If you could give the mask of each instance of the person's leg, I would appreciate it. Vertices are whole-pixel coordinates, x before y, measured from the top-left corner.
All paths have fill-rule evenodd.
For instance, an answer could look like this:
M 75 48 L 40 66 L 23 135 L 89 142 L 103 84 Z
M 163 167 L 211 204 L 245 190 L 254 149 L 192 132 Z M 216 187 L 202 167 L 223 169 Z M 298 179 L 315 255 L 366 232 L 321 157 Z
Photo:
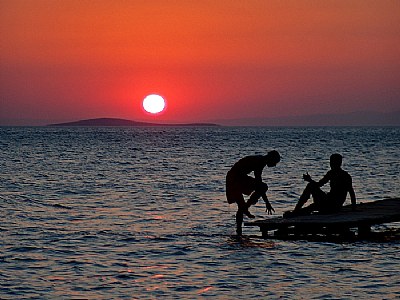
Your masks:
M 298 202 L 295 208 L 295 210 L 301 209 L 302 207 L 310 198 L 312 195 L 313 201 L 317 206 L 321 203 L 320 202 L 324 200 L 326 196 L 325 192 L 322 191 L 316 182 L 312 182 L 308 183 L 305 189 L 300 197 Z
M 240 211 L 248 217 L 251 218 L 255 218 L 255 216 L 250 213 L 248 209 L 249 207 L 248 203 L 245 202 L 243 196 L 244 195 L 239 195 L 241 196 L 236 198 L 238 198 L 237 202 L 238 206 L 238 211 Z
M 244 194 L 249 195 L 251 195 L 250 196 L 247 202 L 248 208 L 252 205 L 254 205 L 258 202 L 259 198 L 265 196 L 265 194 L 268 189 L 268 185 L 264 183 L 259 184 L 253 177 L 247 176 L 245 183 L 246 185 L 244 189 Z
M 294 211 L 296 211 L 300 210 L 303 206 L 309 199 L 311 196 L 313 192 L 317 187 L 316 183 L 315 182 L 311 182 L 307 184 L 307 185 L 299 199 L 295 207 Z
M 243 217 L 243 213 L 239 208 L 236 214 L 236 231 L 237 235 L 242 235 L 242 229 Z
M 247 202 L 247 207 L 250 207 L 251 205 L 255 205 L 258 201 L 261 196 L 261 194 L 255 191 L 250 195 L 250 196 Z
M 242 235 L 242 231 L 243 215 L 245 214 L 250 218 L 255 218 L 255 216 L 251 214 L 248 210 L 248 206 L 246 202 L 244 200 L 243 195 L 241 195 L 239 196 L 241 197 L 237 196 L 237 200 L 238 210 L 236 214 L 236 231 L 238 235 Z
M 250 219 L 255 217 L 248 211 L 248 207 L 243 197 L 242 191 L 243 189 L 242 184 L 243 186 L 243 180 L 235 174 L 229 171 L 226 177 L 226 196 L 228 203 L 234 203 L 236 202 L 238 206 L 238 210 L 236 214 L 236 223 L 238 236 L 242 234 L 243 214 L 246 214 Z
M 266 195 L 266 193 L 268 190 L 268 185 L 265 183 L 261 183 L 256 186 L 256 190 L 252 193 L 248 201 L 247 202 L 248 206 L 253 205 L 257 203 L 260 197 L 263 199 L 266 205 L 267 210 L 269 210 L 271 206 L 268 199 Z
M 326 197 L 326 195 L 315 182 L 310 182 L 312 183 L 308 183 L 305 189 L 300 197 L 298 202 L 293 212 L 287 212 L 283 215 L 287 217 L 303 215 L 308 215 L 315 211 L 319 211 Z M 312 195 L 313 203 L 308 206 L 303 208 L 303 206 L 308 200 Z
M 321 212 L 321 210 L 323 210 L 327 203 L 327 194 L 323 191 L 321 190 L 319 186 L 317 186 L 312 189 L 311 193 L 313 200 L 313 211 L 317 211 Z

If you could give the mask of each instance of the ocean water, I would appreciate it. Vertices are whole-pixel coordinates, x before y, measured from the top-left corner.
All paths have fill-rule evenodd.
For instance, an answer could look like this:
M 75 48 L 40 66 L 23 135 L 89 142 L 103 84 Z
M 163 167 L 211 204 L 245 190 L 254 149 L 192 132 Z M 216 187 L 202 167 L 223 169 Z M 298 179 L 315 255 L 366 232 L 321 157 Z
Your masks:
M 256 237 L 259 233 L 256 228 L 244 227 L 245 238 L 241 240 L 234 237 L 236 205 L 229 205 L 224 198 L 225 175 L 233 163 L 245 155 L 262 154 L 275 148 L 282 154 L 282 161 L 274 168 L 264 168 L 263 178 L 269 185 L 268 195 L 277 216 L 292 208 L 305 185 L 301 175 L 307 171 L 317 180 L 329 169 L 329 155 L 335 151 L 344 155 L 343 168 L 351 174 L 358 201 L 366 202 L 400 195 L 400 128 L 279 128 L 257 127 L 182 127 L 110 128 L 1 127 L 0 132 L 0 250 L 0 299 L 306 299 L 400 299 L 400 241 L 378 242 L 359 241 L 351 243 L 263 240 Z M 264 205 L 262 201 L 250 210 L 259 218 L 266 218 Z M 388 224 L 389 229 L 399 224 Z

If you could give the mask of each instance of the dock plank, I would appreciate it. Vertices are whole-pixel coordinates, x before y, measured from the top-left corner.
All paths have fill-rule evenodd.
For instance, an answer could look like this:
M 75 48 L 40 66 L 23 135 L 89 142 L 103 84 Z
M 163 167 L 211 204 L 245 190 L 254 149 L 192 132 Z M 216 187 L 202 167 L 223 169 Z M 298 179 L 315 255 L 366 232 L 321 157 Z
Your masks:
M 357 228 L 361 231 L 369 231 L 370 226 L 375 225 L 400 221 L 400 198 L 391 198 L 372 202 L 357 204 L 356 211 L 353 211 L 350 205 L 344 206 L 341 212 L 330 214 L 315 214 L 304 216 L 299 216 L 288 218 L 278 217 L 259 220 L 244 223 L 245 226 L 258 226 L 264 237 L 268 237 L 268 231 L 275 230 L 287 230 L 290 228 L 298 233 L 321 232 L 321 230 L 336 231 L 344 231 L 353 228 Z

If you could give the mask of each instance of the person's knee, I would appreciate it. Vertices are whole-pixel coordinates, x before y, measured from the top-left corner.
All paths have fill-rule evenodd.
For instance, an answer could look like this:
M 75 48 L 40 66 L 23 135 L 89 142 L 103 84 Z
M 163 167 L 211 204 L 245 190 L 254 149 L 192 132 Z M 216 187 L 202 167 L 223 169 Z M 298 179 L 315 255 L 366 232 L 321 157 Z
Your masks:
M 262 190 L 265 194 L 268 190 L 268 185 L 265 183 L 263 183 L 262 186 Z
M 319 184 L 318 186 L 317 182 L 310 182 L 309 184 L 308 182 L 306 189 L 307 189 L 312 192 L 319 189 Z
M 250 206 L 255 204 L 257 203 L 260 196 L 261 195 L 259 195 L 255 192 L 253 192 L 250 197 L 248 201 L 247 202 L 247 206 L 250 207 Z
M 306 187 L 306 188 L 311 189 L 315 186 L 315 182 L 309 182 Z
M 265 183 L 261 183 L 257 185 L 256 188 L 256 192 L 259 194 L 263 194 L 267 192 L 268 190 L 268 185 Z
M 242 201 L 238 202 L 237 201 L 238 208 L 238 212 L 244 213 L 244 212 L 248 210 L 248 204 L 247 206 L 246 202 Z

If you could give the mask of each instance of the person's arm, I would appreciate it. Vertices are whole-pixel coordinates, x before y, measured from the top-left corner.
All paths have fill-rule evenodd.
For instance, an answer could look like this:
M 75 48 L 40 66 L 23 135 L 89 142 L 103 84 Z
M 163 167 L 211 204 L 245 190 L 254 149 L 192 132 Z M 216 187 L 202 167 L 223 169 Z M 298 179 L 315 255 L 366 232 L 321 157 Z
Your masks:
M 307 182 L 314 182 L 314 181 L 308 173 L 308 172 L 305 174 L 303 174 L 303 180 Z
M 357 205 L 356 197 L 356 193 L 354 192 L 353 185 L 351 185 L 349 191 L 351 202 L 351 206 L 352 210 L 356 210 L 356 203 Z
M 329 182 L 331 178 L 331 174 L 329 170 L 324 177 L 319 181 L 317 182 L 320 187 L 324 185 Z
M 262 197 L 266 205 L 266 211 L 268 214 L 272 214 L 274 211 L 275 213 L 275 211 L 269 201 L 265 193 L 264 195 L 263 193 Z
M 303 175 L 303 179 L 308 182 L 314 182 L 318 184 L 318 186 L 322 186 L 329 182 L 330 178 L 330 172 L 327 173 L 321 180 L 317 182 L 311 178 L 311 177 L 308 173 L 304 174 Z
M 326 178 L 328 174 L 325 175 L 324 178 L 323 178 L 318 182 L 317 182 L 311 178 L 311 177 L 308 173 L 308 171 L 305 175 L 304 173 L 303 176 L 304 181 L 306 181 L 310 183 L 312 182 L 316 183 L 320 186 L 324 185 L 324 184 L 330 180 L 328 179 L 327 181 Z M 322 183 L 323 181 L 324 183 Z
M 263 190 L 263 186 L 266 185 L 266 184 L 262 182 L 262 176 L 261 178 L 262 170 L 263 169 L 256 169 L 254 172 L 255 179 L 256 183 L 255 190 L 257 192 L 261 194 L 259 195 L 266 194 L 261 190 Z M 267 200 L 266 204 L 268 202 L 268 198 Z M 264 199 L 264 196 L 263 197 Z M 264 200 L 265 202 L 265 199 Z M 267 206 L 268 208 L 268 205 Z
M 262 182 L 262 175 L 263 169 L 262 167 L 258 167 L 254 169 L 254 175 L 256 180 L 258 184 L 261 184 Z

